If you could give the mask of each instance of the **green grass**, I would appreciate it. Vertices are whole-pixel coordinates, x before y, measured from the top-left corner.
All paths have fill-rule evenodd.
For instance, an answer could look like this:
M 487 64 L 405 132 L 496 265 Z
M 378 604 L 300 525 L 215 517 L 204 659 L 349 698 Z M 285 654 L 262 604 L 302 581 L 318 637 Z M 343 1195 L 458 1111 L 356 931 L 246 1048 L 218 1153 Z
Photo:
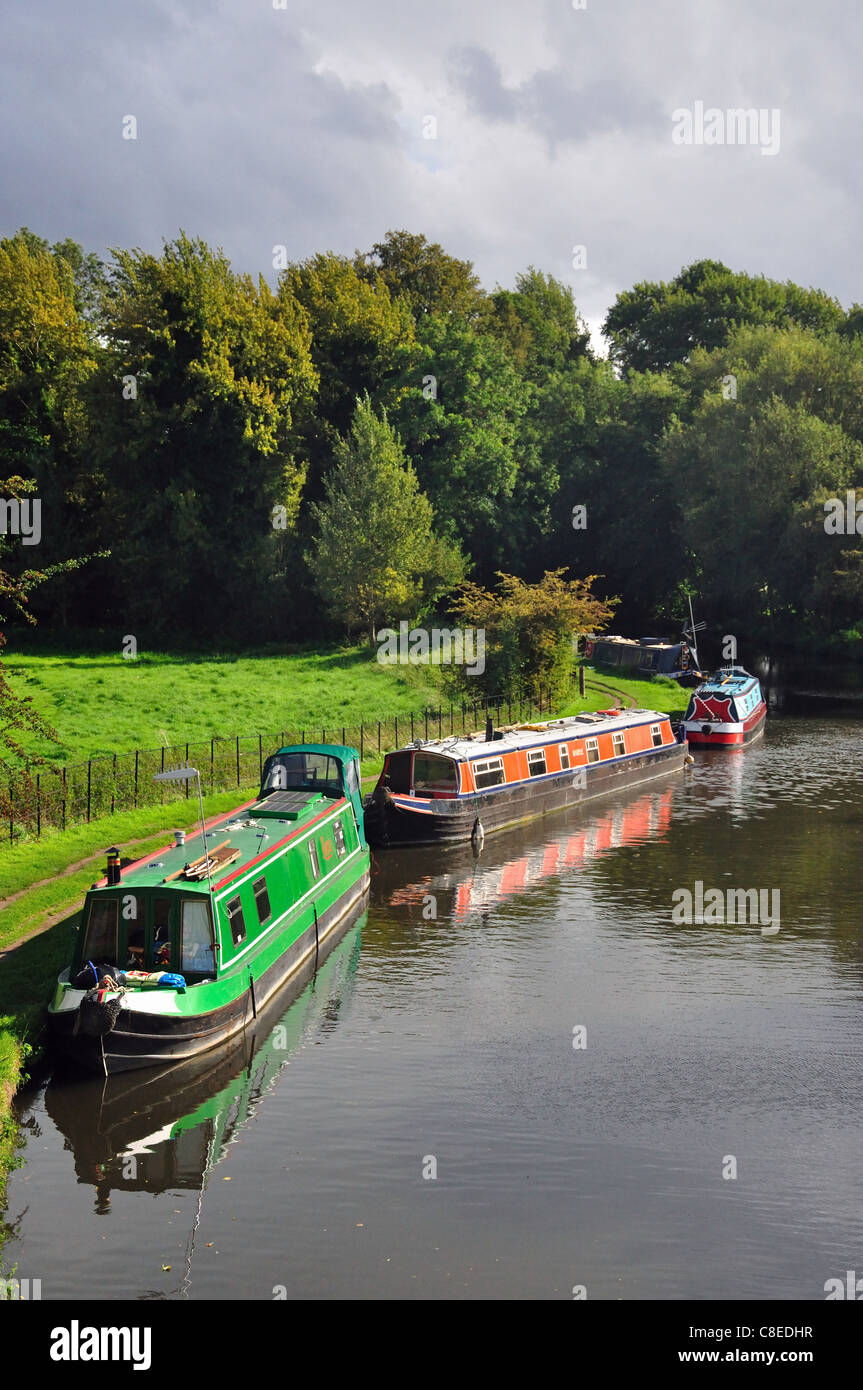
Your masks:
M 58 732 L 58 745 L 29 735 L 21 739 L 26 748 L 64 764 L 108 754 L 200 742 L 215 737 L 306 727 L 310 734 L 316 726 L 350 724 L 418 711 L 426 705 L 442 703 L 435 671 L 421 666 L 381 665 L 367 646 L 281 654 L 237 655 L 142 653 L 134 660 L 124 659 L 120 652 L 52 653 L 7 650 L 3 655 L 16 691 L 33 697 L 34 706 Z M 674 712 L 685 707 L 686 695 L 674 682 L 633 680 L 599 669 L 596 676 L 655 708 Z M 607 697 L 599 691 L 580 704 L 570 702 L 565 710 L 601 707 Z
M 586 677 L 589 690 L 592 678 L 635 698 L 637 706 L 671 714 L 681 714 L 685 712 L 692 691 L 665 676 L 652 679 L 634 679 L 621 677 L 613 668 L 596 667 L 587 669 Z M 590 693 L 588 701 L 579 704 L 577 700 L 567 703 L 560 713 L 568 714 L 577 712 L 581 709 L 593 710 L 610 706 L 606 692 L 596 691 Z
M 409 713 L 439 702 L 439 689 L 430 668 L 379 664 L 369 647 L 342 647 L 285 654 L 176 654 L 143 652 L 134 660 L 122 657 L 119 640 L 117 650 L 100 652 L 36 652 L 7 649 L 3 658 L 17 693 L 32 696 L 35 709 L 58 731 L 58 745 L 27 735 L 20 740 L 26 748 L 67 764 L 103 754 L 201 741 L 214 737 L 247 734 L 331 722 L 333 726 Z

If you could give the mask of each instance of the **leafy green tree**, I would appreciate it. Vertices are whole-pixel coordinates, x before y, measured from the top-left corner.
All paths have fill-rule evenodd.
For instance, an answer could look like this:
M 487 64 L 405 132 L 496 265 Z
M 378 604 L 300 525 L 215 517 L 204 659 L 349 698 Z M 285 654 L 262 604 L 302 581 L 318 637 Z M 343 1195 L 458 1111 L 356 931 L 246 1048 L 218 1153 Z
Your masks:
M 480 575 L 490 574 L 509 552 L 510 542 L 503 525 L 508 502 L 513 496 L 520 465 L 519 426 L 529 404 L 529 387 L 510 362 L 500 342 L 463 319 L 428 314 L 421 322 L 421 339 L 405 363 L 402 388 L 392 415 L 424 491 L 430 498 L 441 533 L 455 537 L 472 558 Z
M 688 358 L 695 348 L 710 350 L 724 346 L 733 330 L 740 325 L 800 326 L 821 333 L 837 330 L 846 318 L 839 303 L 823 292 L 733 271 L 719 262 L 704 259 L 686 268 L 671 282 L 642 282 L 619 295 L 609 311 L 603 327 L 615 363 L 624 370 L 661 371 Z
M 433 510 L 384 412 L 377 416 L 368 396 L 357 402 L 349 438 L 337 441 L 334 465 L 325 479 L 325 499 L 310 509 L 317 536 L 307 558 L 321 599 L 331 616 L 351 633 L 365 629 L 373 645 L 378 626 L 393 626 L 404 618 L 413 618 L 461 580 L 465 569 L 459 551 L 433 534 Z
M 97 351 L 91 327 L 79 313 L 75 276 L 69 261 L 24 227 L 16 236 L 0 241 L 0 473 L 34 478 L 43 515 L 39 557 L 43 568 L 58 562 L 73 550 L 98 547 L 86 505 L 90 491 L 88 386 L 97 368 Z M 59 600 L 52 594 L 56 617 L 65 623 L 68 597 L 76 589 L 64 585 Z M 74 243 L 66 243 L 69 256 Z M 36 611 L 42 606 L 36 595 Z
M 399 349 L 413 341 L 413 322 L 407 304 L 394 302 L 386 283 L 379 275 L 370 279 L 360 275 L 348 258 L 321 253 L 302 263 L 290 266 L 280 277 L 280 294 L 303 307 L 311 333 L 311 356 L 320 381 L 315 420 L 329 431 L 330 443 L 335 433 L 343 434 L 349 429 L 357 397 L 367 393 L 375 404 L 386 407 L 395 396 L 400 359 Z
M 439 243 L 430 243 L 423 235 L 410 233 L 404 229 L 388 232 L 384 240 L 374 245 L 371 253 L 357 254 L 355 264 L 359 273 L 373 284 L 379 279 L 386 285 L 392 297 L 405 300 L 415 321 L 427 314 L 448 315 L 470 320 L 480 316 L 484 309 L 486 297 L 471 262 L 457 259 L 445 253 Z
M 669 486 L 676 487 L 687 542 L 703 570 L 704 607 L 734 631 L 767 632 L 794 640 L 805 630 L 818 631 L 826 616 L 830 622 L 859 620 L 859 572 L 847 541 L 825 533 L 825 500 L 863 488 L 863 419 L 860 402 L 863 383 L 863 343 L 801 331 L 741 328 L 726 347 L 712 354 L 694 353 L 690 371 L 700 396 L 690 419 L 670 428 L 659 449 Z
M 572 677 L 575 639 L 582 633 L 600 631 L 610 619 L 617 600 L 603 601 L 591 591 L 596 575 L 574 580 L 564 578 L 565 568 L 545 573 L 540 581 L 532 585 L 513 575 L 500 573 L 497 593 L 470 582 L 463 584 L 450 608 L 464 623 L 485 632 L 486 656 L 484 673 L 470 677 L 470 692 L 480 689 L 490 698 L 504 694 L 523 695 L 534 699 L 549 695 L 554 702 L 562 702 L 568 695 Z M 453 677 L 467 691 L 467 678 L 460 672 Z
M 98 453 L 106 484 L 110 526 L 116 535 L 124 622 L 141 624 L 150 635 L 174 631 L 196 634 L 265 632 L 288 616 L 278 601 L 279 528 L 292 525 L 306 471 L 298 451 L 297 421 L 308 413 L 317 385 L 306 311 L 287 293 L 274 294 L 264 281 L 235 274 L 223 254 L 182 233 L 157 256 L 139 251 L 116 250 L 105 299 L 104 331 L 108 346 L 98 413 L 101 424 Z
M 528 379 L 542 385 L 551 373 L 560 373 L 573 363 L 589 354 L 589 332 L 577 312 L 571 288 L 531 266 L 528 270 L 517 275 L 514 291 L 499 289 L 490 299 L 490 309 L 486 321 L 487 328 L 504 342 L 516 366 Z

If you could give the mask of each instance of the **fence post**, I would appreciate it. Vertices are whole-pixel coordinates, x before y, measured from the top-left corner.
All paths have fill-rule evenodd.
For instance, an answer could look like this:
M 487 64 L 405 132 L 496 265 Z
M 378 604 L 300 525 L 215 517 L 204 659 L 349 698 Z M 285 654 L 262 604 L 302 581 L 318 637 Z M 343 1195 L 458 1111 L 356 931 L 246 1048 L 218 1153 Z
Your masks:
M 240 759 L 239 738 L 239 734 L 236 738 L 236 764 L 237 786 L 239 789 L 240 783 Z
M 345 740 L 346 730 L 344 726 L 342 728 L 342 746 L 345 746 Z
M 412 711 L 410 716 L 411 722 L 411 740 L 413 743 L 415 737 L 414 728 L 414 715 Z
M 187 742 L 185 746 L 185 766 L 188 767 L 189 763 L 189 743 Z M 190 779 L 187 778 L 185 782 L 185 794 L 187 799 L 190 797 Z
M 380 719 L 377 723 L 377 749 L 379 755 L 381 751 L 381 722 Z
M 41 789 L 40 780 L 41 774 L 37 771 L 36 780 L 37 819 L 37 838 L 41 838 Z
M 92 758 L 88 762 L 87 795 L 87 823 L 90 823 L 91 817 L 91 784 Z
M 139 757 L 139 750 L 136 749 L 135 754 L 134 777 L 134 807 L 137 808 L 138 792 Z
M 584 665 L 582 662 L 579 666 L 579 693 L 581 697 L 584 697 L 586 692 L 585 681 L 585 670 Z
M 113 816 L 115 809 L 116 781 L 117 755 L 118 754 L 114 753 L 113 758 L 112 781 L 111 813 Z
M 362 762 L 364 758 L 364 727 L 363 722 L 361 719 L 360 732 L 360 761 Z
M 442 736 L 442 710 L 439 705 L 438 716 L 438 721 L 439 729 L 438 733 L 440 739 Z
M 262 769 L 263 765 L 262 754 L 262 736 L 259 732 L 259 784 L 262 779 Z
M 395 734 L 395 747 L 397 748 L 399 743 L 398 728 L 398 718 L 399 717 L 395 716 L 394 724 Z
M 9 826 L 10 844 L 14 844 L 14 785 L 10 780 L 9 803 L 10 812 L 9 817 Z
M 451 701 L 450 710 L 450 734 L 454 733 L 454 707 Z
M 425 732 L 425 738 L 428 742 L 428 707 L 424 710 Z
M 210 761 L 210 792 L 213 793 L 214 789 L 214 738 L 211 738 Z
M 66 801 L 67 793 L 66 770 L 65 765 L 62 770 L 62 800 L 61 804 L 62 824 L 62 828 L 65 832 L 66 826 Z

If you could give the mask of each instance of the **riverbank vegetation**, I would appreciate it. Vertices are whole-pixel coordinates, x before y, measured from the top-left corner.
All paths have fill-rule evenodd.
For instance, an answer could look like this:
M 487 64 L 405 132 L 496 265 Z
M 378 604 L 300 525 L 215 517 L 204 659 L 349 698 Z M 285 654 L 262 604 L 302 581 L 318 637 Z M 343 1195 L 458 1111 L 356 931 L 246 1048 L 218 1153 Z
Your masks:
M 603 325 L 609 357 L 595 355 L 570 287 L 531 266 L 508 288 L 484 289 L 470 266 L 420 235 L 396 230 L 354 257 L 324 253 L 248 276 L 203 241 L 181 233 L 158 253 L 117 249 L 107 265 L 68 240 L 51 246 L 25 229 L 0 242 L 0 476 L 34 481 L 35 491 L 21 501 L 17 571 L 94 555 L 89 564 L 32 594 L 29 609 L 57 630 L 102 628 L 152 653 L 201 641 L 292 642 L 343 638 L 345 626 L 420 616 L 460 574 L 487 590 L 500 570 L 531 583 L 562 567 L 574 577 L 598 574 L 598 599 L 620 598 L 620 630 L 678 632 L 687 588 L 698 594 L 699 617 L 739 642 L 821 643 L 851 653 L 863 651 L 863 572 L 855 507 L 830 530 L 830 506 L 863 486 L 863 307 L 844 308 L 824 293 L 700 261 L 665 283 L 641 283 L 617 296 Z M 344 575 L 355 598 L 366 582 L 379 606 L 345 605 Z M 374 466 L 362 477 L 363 446 L 376 440 Z M 24 503 L 39 500 L 38 530 Z M 334 551 L 333 508 L 342 519 Z

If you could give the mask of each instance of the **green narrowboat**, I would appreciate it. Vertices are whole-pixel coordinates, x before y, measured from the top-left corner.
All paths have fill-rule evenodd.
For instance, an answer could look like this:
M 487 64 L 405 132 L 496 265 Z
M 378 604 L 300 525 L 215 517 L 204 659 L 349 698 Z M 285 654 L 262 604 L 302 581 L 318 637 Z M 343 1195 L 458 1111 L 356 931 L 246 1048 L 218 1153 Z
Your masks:
M 303 744 L 283 747 L 265 761 L 259 798 L 207 823 L 192 838 L 175 831 L 176 843 L 121 870 L 118 851 L 109 851 L 107 876 L 87 893 L 70 966 L 61 974 L 49 1010 L 49 1024 L 56 1046 L 83 1065 L 107 1074 L 179 1061 L 219 1046 L 244 1028 L 291 975 L 319 955 L 322 941 L 369 892 L 370 857 L 364 829 L 357 750 L 337 745 Z

